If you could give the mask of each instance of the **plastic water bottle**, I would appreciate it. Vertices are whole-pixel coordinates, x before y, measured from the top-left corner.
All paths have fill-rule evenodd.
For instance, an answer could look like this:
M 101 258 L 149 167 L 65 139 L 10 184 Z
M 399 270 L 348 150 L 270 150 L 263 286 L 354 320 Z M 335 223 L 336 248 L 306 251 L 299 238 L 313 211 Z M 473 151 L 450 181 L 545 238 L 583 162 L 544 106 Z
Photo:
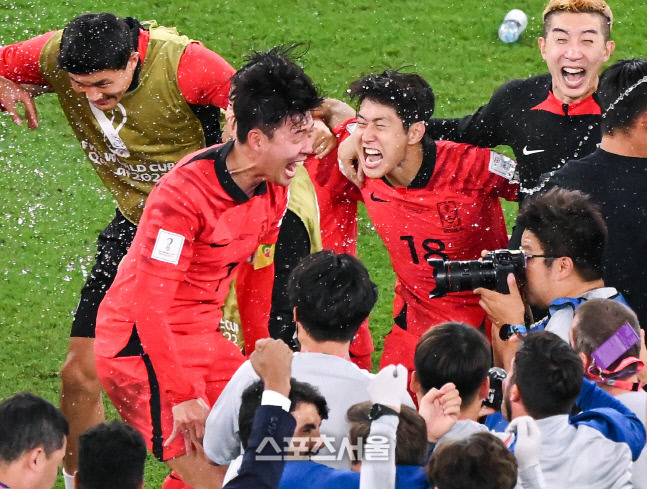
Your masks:
M 521 9 L 513 9 L 507 13 L 498 31 L 498 35 L 500 40 L 505 43 L 512 43 L 516 42 L 521 34 L 525 29 L 528 23 L 526 14 Z

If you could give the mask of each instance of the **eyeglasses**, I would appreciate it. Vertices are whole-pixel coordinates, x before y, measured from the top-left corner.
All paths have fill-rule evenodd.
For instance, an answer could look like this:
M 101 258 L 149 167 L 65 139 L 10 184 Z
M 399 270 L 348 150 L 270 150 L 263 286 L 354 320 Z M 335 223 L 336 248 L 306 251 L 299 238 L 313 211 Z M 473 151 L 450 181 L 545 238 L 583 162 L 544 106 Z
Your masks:
M 526 252 L 522 249 L 520 249 L 520 250 L 526 261 L 529 259 L 534 258 L 542 258 L 553 259 L 558 258 L 560 257 L 555 255 L 537 254 L 530 254 Z

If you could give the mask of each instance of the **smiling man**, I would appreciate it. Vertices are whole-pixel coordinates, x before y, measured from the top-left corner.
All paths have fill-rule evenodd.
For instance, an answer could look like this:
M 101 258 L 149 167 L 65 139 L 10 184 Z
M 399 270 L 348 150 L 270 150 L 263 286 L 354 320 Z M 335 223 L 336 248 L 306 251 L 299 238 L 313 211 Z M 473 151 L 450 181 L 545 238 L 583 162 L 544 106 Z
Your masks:
M 613 17 L 610 7 L 602 0 L 550 0 L 543 14 L 543 34 L 539 41 L 540 52 L 547 65 L 549 73 L 525 79 L 514 80 L 505 84 L 494 93 L 489 102 L 470 115 L 460 119 L 435 119 L 431 121 L 429 130 L 433 137 L 463 142 L 485 147 L 511 146 L 517 160 L 522 196 L 540 185 L 540 175 L 558 168 L 571 159 L 588 155 L 594 151 L 601 138 L 600 128 L 601 112 L 595 93 L 601 68 L 614 51 L 615 43 L 609 40 Z
M 136 236 L 98 312 L 95 348 L 98 372 L 104 387 L 123 419 L 141 432 L 154 455 L 174 469 L 186 484 L 197 489 L 219 487 L 222 480 L 215 468 L 192 450 L 201 444 L 209 409 L 244 358 L 235 344 L 224 338 L 219 329 L 222 307 L 229 288 L 229 278 L 240 263 L 251 258 L 266 263 L 264 254 L 253 254 L 262 244 L 272 248 L 276 241 L 280 222 L 287 208 L 287 187 L 294 175 L 297 164 L 302 163 L 312 151 L 313 121 L 309 112 L 321 102 L 314 85 L 303 71 L 289 59 L 286 51 L 277 48 L 265 53 L 255 53 L 233 78 L 232 100 L 237 126 L 235 141 L 196 152 L 185 157 L 158 183 L 148 199 Z
M 430 327 L 449 321 L 460 321 L 482 329 L 485 325 L 485 316 L 478 306 L 478 297 L 471 292 L 452 293 L 444 297 L 430 298 L 430 292 L 435 289 L 433 268 L 427 263 L 427 259 L 466 260 L 479 258 L 481 250 L 493 246 L 506 247 L 507 235 L 499 197 L 516 200 L 517 186 L 508 182 L 514 173 L 514 161 L 487 149 L 445 141 L 433 141 L 427 131 L 427 124 L 434 110 L 434 95 L 428 83 L 419 75 L 388 71 L 363 78 L 351 84 L 350 96 L 359 103 L 355 133 L 360 165 L 367 179 L 361 191 L 368 213 L 387 249 L 397 278 L 393 328 L 385 340 L 381 366 L 401 363 L 412 372 L 414 351 L 419 338 Z
M 67 489 L 73 489 L 72 475 L 77 467 L 77 444 L 79 435 L 104 419 L 100 383 L 96 373 L 93 350 L 97 308 L 114 279 L 118 265 L 131 243 L 147 197 L 158 179 L 175 165 L 183 156 L 220 140 L 219 114 L 221 108 L 226 108 L 233 68 L 222 58 L 199 43 L 178 34 L 174 28 L 159 27 L 153 22 L 144 25 L 132 18 L 121 19 L 109 13 L 79 15 L 62 30 L 50 32 L 19 43 L 0 47 L 0 109 L 5 109 L 17 124 L 22 124 L 23 118 L 16 108 L 16 103 L 23 103 L 29 128 L 34 129 L 39 125 L 33 96 L 19 84 L 35 84 L 55 93 L 71 127 L 102 181 L 112 194 L 117 206 L 116 215 L 99 237 L 95 264 L 83 288 L 73 322 L 68 355 L 62 370 L 61 410 L 70 421 L 70 434 L 65 463 Z

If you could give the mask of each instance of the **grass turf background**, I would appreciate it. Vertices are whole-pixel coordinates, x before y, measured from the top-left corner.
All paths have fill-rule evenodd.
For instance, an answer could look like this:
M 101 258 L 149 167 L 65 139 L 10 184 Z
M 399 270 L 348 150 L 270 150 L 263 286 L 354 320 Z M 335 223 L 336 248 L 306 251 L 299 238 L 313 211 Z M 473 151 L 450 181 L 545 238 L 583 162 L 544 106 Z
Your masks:
M 283 43 L 306 42 L 310 49 L 300 62 L 326 95 L 340 98 L 351 81 L 364 74 L 388 68 L 401 68 L 422 74 L 433 86 L 437 102 L 436 116 L 446 117 L 465 115 L 487 101 L 493 90 L 509 79 L 534 75 L 546 71 L 535 41 L 540 34 L 544 1 L 497 2 L 468 0 L 449 2 L 398 0 L 387 2 L 360 0 L 337 2 L 251 0 L 241 1 L 113 0 L 108 8 L 117 15 L 156 20 L 163 25 L 171 25 L 224 56 L 235 67 L 240 67 L 247 52 Z M 71 318 L 85 276 L 92 266 L 96 237 L 113 216 L 114 203 L 88 164 L 53 95 L 47 94 L 37 100 L 41 127 L 35 131 L 15 126 L 4 113 L 0 117 L 0 399 L 27 388 L 57 404 L 60 383 L 58 370 L 66 352 Z M 105 11 L 108 5 L 97 1 L 16 0 L 0 4 L 0 45 L 10 44 L 65 25 L 72 18 L 80 13 Z M 393 274 L 384 248 L 363 211 L 361 215 L 359 251 L 380 291 L 380 300 L 371 318 L 377 360 L 385 333 L 390 329 Z M 647 17 L 647 3 L 624 0 L 611 4 L 616 17 L 612 36 L 618 46 L 611 60 L 645 56 L 643 19 Z M 528 27 L 517 44 L 503 45 L 495 33 L 506 11 L 512 8 L 522 8 L 529 16 Z M 158 487 L 166 474 L 165 467 L 151 460 L 147 469 L 147 488 Z M 509 218 L 514 215 L 515 205 L 506 206 Z

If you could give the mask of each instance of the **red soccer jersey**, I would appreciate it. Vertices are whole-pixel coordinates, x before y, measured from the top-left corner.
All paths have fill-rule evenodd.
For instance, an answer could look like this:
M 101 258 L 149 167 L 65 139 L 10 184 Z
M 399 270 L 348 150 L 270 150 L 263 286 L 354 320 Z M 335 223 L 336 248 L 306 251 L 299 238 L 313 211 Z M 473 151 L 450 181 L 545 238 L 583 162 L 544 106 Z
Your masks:
M 343 175 L 339 169 L 337 158 L 337 149 L 322 159 L 311 157 L 306 160 L 305 165 L 314 186 L 320 211 L 320 224 L 323 249 L 329 249 L 339 253 L 346 253 L 357 256 L 357 201 L 362 199 L 359 189 Z M 346 125 L 356 120 L 352 119 L 335 128 L 333 132 L 341 143 L 348 135 Z
M 97 355 L 111 358 L 123 349 L 130 339 L 135 324 L 144 352 L 148 354 L 159 377 L 160 387 L 178 402 L 204 396 L 204 382 L 190 366 L 216 362 L 218 353 L 211 347 L 210 339 L 217 330 L 221 317 L 221 308 L 228 291 L 228 278 L 239 263 L 248 259 L 261 244 L 274 244 L 278 235 L 278 227 L 287 207 L 287 188 L 265 183 L 260 185 L 251 199 L 237 186 L 226 169 L 226 157 L 234 143 L 228 143 L 194 153 L 182 159 L 157 185 L 150 195 L 133 243 L 119 270 L 114 283 L 101 305 L 98 315 L 95 348 Z
M 478 297 L 471 292 L 452 293 L 445 297 L 429 299 L 429 294 L 435 287 L 432 268 L 427 263 L 427 258 L 438 258 L 446 260 L 471 260 L 480 258 L 481 251 L 504 248 L 507 244 L 507 233 L 499 197 L 515 201 L 518 188 L 500 175 L 511 177 L 510 160 L 487 149 L 445 141 L 437 141 L 425 154 L 421 168 L 412 183 L 407 187 L 394 188 L 383 179 L 367 179 L 362 193 L 367 210 L 376 229 L 386 246 L 396 275 L 396 304 L 403 302 L 406 307 L 406 324 L 402 309 L 396 309 L 397 323 L 418 337 L 430 327 L 445 321 L 461 321 L 479 327 L 486 315 L 478 304 Z

